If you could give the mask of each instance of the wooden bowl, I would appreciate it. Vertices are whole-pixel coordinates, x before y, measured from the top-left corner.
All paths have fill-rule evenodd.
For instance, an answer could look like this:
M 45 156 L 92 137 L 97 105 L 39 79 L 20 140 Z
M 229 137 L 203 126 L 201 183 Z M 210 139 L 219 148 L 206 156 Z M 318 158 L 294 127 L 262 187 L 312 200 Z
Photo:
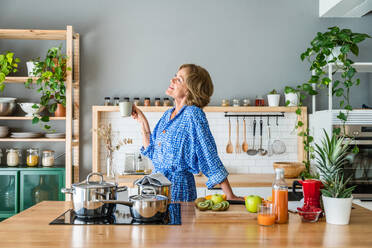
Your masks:
M 305 169 L 306 168 L 304 164 L 300 162 L 274 162 L 273 165 L 274 169 L 279 168 L 283 168 L 284 170 L 284 177 L 287 178 L 297 178 Z

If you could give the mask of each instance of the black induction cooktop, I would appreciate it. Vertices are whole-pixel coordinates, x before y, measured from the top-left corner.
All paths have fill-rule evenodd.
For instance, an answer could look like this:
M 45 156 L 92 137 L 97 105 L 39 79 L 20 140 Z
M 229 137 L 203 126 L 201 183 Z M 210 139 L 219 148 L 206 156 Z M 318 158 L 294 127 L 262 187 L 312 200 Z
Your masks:
M 108 217 L 91 219 L 81 218 L 77 217 L 72 209 L 68 210 L 64 213 L 51 222 L 50 225 L 181 225 L 181 206 L 178 202 L 169 204 L 167 213 L 165 218 L 159 221 L 151 222 L 142 222 L 132 219 L 129 208 L 124 206 L 120 209 L 116 209 L 113 215 Z

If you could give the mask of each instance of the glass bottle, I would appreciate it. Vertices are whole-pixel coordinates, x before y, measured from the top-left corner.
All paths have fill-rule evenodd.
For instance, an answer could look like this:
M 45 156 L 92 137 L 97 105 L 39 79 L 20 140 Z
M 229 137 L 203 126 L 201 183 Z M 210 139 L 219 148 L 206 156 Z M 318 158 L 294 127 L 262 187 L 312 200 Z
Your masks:
M 136 166 L 136 173 L 144 173 L 145 169 L 144 159 L 143 161 L 141 154 L 139 154 L 136 163 L 137 161 Z
M 38 149 L 32 148 L 28 149 L 27 148 L 27 153 L 26 162 L 27 166 L 32 166 L 30 167 L 36 166 L 38 165 L 39 159 Z
M 115 106 L 119 106 L 120 98 L 118 97 L 114 97 L 114 101 L 113 105 Z
M 272 200 L 273 200 L 276 223 L 280 224 L 287 223 L 288 219 L 288 187 L 284 179 L 284 169 L 282 168 L 279 168 L 275 169 L 275 180 L 272 187 Z
M 104 106 L 110 106 L 111 105 L 111 101 L 110 97 L 105 97 L 104 100 Z
M 240 100 L 238 99 L 233 99 L 233 107 L 239 107 L 240 105 Z
M 135 97 L 133 100 L 133 104 L 136 106 L 140 106 L 141 105 L 140 98 L 139 97 Z
M 15 176 L 11 175 L 10 177 L 9 175 L 9 181 L 8 185 L 4 188 L 3 189 L 3 194 L 0 194 L 0 198 L 3 200 L 2 205 L 3 205 L 5 209 L 2 210 L 14 210 L 15 206 L 15 196 L 16 198 L 15 191 L 15 186 L 16 188 L 15 181 Z
M 144 106 L 147 106 L 145 107 L 150 106 L 151 106 L 151 101 L 149 97 L 145 97 L 144 102 Z
M 21 155 L 20 150 L 16 148 L 6 149 L 7 155 L 7 165 L 10 166 L 18 166 L 20 161 Z
M 163 106 L 171 106 L 171 102 L 170 102 L 169 98 L 164 98 L 163 102 Z
M 222 102 L 221 106 L 224 107 L 228 107 L 229 105 L 229 100 L 225 99 L 223 99 Z
M 54 156 L 55 152 L 52 150 L 44 150 L 42 153 L 42 166 L 47 167 L 53 166 L 54 164 Z
M 155 98 L 154 106 L 158 106 L 157 107 L 161 106 L 161 103 L 160 98 Z
M 39 183 L 32 191 L 32 196 L 34 204 L 47 200 L 54 200 L 49 196 L 53 195 L 53 189 L 47 185 L 45 177 L 46 176 L 40 175 Z

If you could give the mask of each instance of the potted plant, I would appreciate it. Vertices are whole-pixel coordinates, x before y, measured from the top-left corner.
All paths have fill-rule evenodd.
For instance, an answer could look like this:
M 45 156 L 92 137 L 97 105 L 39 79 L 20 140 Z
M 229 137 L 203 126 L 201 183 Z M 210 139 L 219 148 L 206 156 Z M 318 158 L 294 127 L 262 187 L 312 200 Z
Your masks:
M 279 106 L 280 99 L 280 95 L 274 88 L 272 91 L 268 93 L 267 97 L 268 101 L 268 105 L 272 107 L 276 107 Z
M 14 53 L 10 52 L 6 52 L 5 54 L 0 54 L 0 91 L 3 92 L 5 87 L 4 80 L 5 82 L 6 75 L 7 77 L 10 73 L 14 73 L 18 71 L 18 64 L 16 64 L 20 62 L 20 59 L 14 57 Z
M 346 141 L 344 137 L 339 137 L 333 134 L 331 139 L 325 131 L 324 132 L 325 136 L 322 141 L 321 146 L 315 143 L 315 151 L 318 155 L 316 159 L 317 163 L 316 165 L 319 171 L 321 181 L 322 181 L 325 188 L 321 189 L 324 208 L 327 223 L 334 224 L 344 225 L 349 223 L 352 203 L 352 192 L 356 186 L 346 187 L 351 178 L 345 179 L 343 171 L 343 168 L 347 162 L 347 156 L 350 151 L 349 147 L 350 141 Z
M 292 87 L 286 86 L 284 91 L 285 93 L 285 100 L 286 106 L 298 106 L 299 100 L 299 91 L 296 89 Z
M 28 61 L 27 60 L 26 65 L 29 78 L 30 77 L 34 76 L 34 71 L 37 66 L 37 63 L 39 62 L 32 60 Z M 40 76 L 40 74 L 36 75 L 39 76 Z
M 67 56 L 61 52 L 61 46 L 57 47 L 53 47 L 48 50 L 45 59 L 41 62 L 40 60 L 35 63 L 35 68 L 33 69 L 32 76 L 38 76 L 40 77 L 36 80 L 36 84 L 38 88 L 37 91 L 41 93 L 40 102 L 41 105 L 46 107 L 49 113 L 54 113 L 56 117 L 61 117 L 65 116 L 66 99 L 65 94 L 66 89 L 65 85 L 66 71 L 72 69 L 66 66 Z M 40 121 L 46 122 L 50 121 L 48 117 L 40 118 L 36 116 L 32 119 L 34 124 Z M 28 89 L 31 87 L 33 79 L 29 78 L 25 85 Z M 50 129 L 50 126 L 44 125 L 44 129 Z

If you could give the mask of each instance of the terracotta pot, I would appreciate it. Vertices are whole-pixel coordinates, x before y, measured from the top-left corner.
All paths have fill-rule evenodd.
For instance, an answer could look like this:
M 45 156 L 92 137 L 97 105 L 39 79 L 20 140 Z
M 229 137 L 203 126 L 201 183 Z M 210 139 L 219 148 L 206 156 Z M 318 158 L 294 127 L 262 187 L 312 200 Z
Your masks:
M 57 104 L 57 108 L 54 114 L 56 118 L 57 117 L 65 117 L 66 115 L 66 108 L 61 104 Z
M 273 169 L 279 168 L 283 168 L 284 170 L 284 177 L 287 178 L 296 178 L 300 175 L 302 171 L 304 171 L 306 167 L 305 166 L 303 163 L 297 162 L 274 162 L 273 167 L 275 168 Z

